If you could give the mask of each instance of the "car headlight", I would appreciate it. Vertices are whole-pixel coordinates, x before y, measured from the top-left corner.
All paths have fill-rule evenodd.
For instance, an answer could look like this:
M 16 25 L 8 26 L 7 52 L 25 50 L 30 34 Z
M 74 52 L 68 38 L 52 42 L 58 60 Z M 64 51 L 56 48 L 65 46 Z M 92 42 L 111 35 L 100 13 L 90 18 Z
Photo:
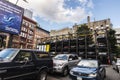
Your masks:
M 59 64 L 55 63 L 54 62 L 54 66 L 63 66 L 65 64 L 63 63 Z
M 93 73 L 89 74 L 89 77 L 96 77 L 98 75 L 96 73 Z
M 63 63 L 59 64 L 57 65 L 59 66 L 63 66 L 65 64 Z
M 70 71 L 70 74 L 73 75 L 73 71 Z

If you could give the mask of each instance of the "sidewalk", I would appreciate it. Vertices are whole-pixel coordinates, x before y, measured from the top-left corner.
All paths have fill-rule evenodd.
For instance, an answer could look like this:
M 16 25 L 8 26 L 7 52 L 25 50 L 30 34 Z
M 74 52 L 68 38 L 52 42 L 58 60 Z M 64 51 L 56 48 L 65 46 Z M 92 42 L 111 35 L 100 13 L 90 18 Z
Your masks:
M 119 73 L 113 69 L 112 70 L 112 66 L 108 65 L 106 68 L 106 79 L 104 80 L 120 80 L 120 73 Z

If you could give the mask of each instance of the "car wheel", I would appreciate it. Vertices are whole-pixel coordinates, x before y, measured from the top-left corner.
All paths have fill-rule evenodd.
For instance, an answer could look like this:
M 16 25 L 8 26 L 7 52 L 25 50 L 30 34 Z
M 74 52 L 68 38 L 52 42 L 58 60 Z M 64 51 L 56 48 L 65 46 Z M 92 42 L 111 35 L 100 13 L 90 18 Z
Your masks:
M 119 71 L 118 66 L 116 69 L 119 74 Z
M 38 76 L 38 79 L 36 80 L 46 80 L 47 78 L 47 70 L 44 70 L 40 71 L 40 72 Z
M 62 75 L 65 76 L 69 75 L 68 74 L 68 68 L 66 66 L 63 70 L 63 71 Z
M 113 70 L 115 70 L 114 66 L 113 68 L 112 66 Z
M 106 69 L 104 72 L 104 80 L 106 77 Z

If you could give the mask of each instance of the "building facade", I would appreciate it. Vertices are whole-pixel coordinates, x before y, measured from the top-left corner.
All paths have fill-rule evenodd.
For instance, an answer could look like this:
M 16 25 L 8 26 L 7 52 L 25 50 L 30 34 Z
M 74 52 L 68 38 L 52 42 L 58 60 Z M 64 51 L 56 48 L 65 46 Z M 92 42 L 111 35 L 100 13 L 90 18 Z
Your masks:
M 39 39 L 40 38 L 49 37 L 49 31 L 43 29 L 39 27 L 37 27 L 37 23 L 31 19 L 27 17 L 23 16 L 23 21 L 21 27 L 21 31 L 19 35 L 13 35 L 12 46 L 10 47 L 14 48 L 18 48 L 31 49 L 35 49 L 37 45 L 39 42 L 38 43 Z M 0 48 L 7 48 L 8 46 L 10 34 L 8 33 L 0 32 Z
M 51 30 L 50 32 L 50 36 L 54 36 L 65 35 L 71 33 L 73 33 L 72 30 L 73 32 L 72 28 L 67 28 L 69 27 L 65 28 L 64 28 L 60 30 Z
M 34 48 L 35 40 L 34 42 L 35 34 L 35 30 L 37 23 L 31 19 L 28 18 L 24 16 L 23 19 L 22 26 L 21 27 L 21 31 L 20 35 L 14 35 L 13 39 L 13 43 L 12 47 L 17 48 L 24 48 L 33 49 Z
M 109 18 L 107 19 L 100 20 L 96 21 L 90 22 L 90 18 L 88 16 L 88 23 L 84 23 L 82 24 L 86 24 L 90 29 L 94 31 L 97 30 L 98 31 L 98 35 L 99 34 L 106 32 L 103 30 L 107 30 L 107 28 L 112 28 L 112 26 L 111 22 Z M 77 28 L 80 27 L 81 24 L 77 25 L 79 24 L 75 24 L 75 26 L 74 24 L 72 28 L 67 28 L 69 27 L 59 30 L 51 30 L 50 32 L 50 36 L 54 36 L 63 35 L 71 33 L 71 34 L 76 33 Z
M 91 22 L 89 21 L 90 20 L 88 16 L 88 23 L 83 23 L 86 24 L 91 30 L 95 31 L 95 30 L 99 30 L 98 34 L 103 33 L 104 31 L 102 32 L 102 30 L 106 30 L 107 28 L 112 28 L 112 24 L 109 18 L 108 19 L 98 20 L 98 21 L 93 21 L 93 22 Z M 73 29 L 74 31 L 73 32 L 76 32 L 77 28 L 80 27 L 81 24 L 79 25 L 76 24 L 73 26 Z M 103 29 L 101 30 L 101 29 Z
M 38 26 L 36 26 L 35 33 L 35 43 L 34 47 L 36 47 L 40 42 L 41 44 L 41 39 L 40 41 L 41 38 L 50 37 L 50 32 Z
M 114 30 L 116 31 L 115 36 L 117 40 L 117 46 L 120 46 L 120 28 L 115 28 Z

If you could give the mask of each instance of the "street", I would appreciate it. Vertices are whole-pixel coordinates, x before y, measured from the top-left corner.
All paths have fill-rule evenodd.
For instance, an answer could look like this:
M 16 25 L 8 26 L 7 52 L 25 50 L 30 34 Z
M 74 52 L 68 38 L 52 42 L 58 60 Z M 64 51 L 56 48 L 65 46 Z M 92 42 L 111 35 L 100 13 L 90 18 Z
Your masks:
M 104 80 L 120 80 L 120 73 L 118 73 L 114 70 L 113 70 L 111 66 L 107 66 L 106 69 L 106 79 Z M 64 77 L 63 77 L 59 74 L 55 74 L 57 73 L 48 75 L 48 79 L 46 80 L 72 80 L 68 77 L 70 76 Z

